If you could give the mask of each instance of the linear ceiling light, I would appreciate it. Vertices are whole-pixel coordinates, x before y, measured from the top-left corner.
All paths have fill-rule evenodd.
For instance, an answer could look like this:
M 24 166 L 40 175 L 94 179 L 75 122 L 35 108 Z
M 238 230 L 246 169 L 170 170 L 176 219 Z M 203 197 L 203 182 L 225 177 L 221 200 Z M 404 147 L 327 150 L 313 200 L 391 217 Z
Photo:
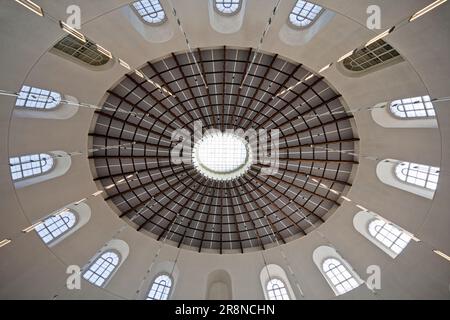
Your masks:
M 350 52 L 344 55 L 340 58 L 339 59 L 337 62 L 340 62 L 349 57 L 353 54 L 354 54 L 356 50 L 357 49 L 353 50 Z
M 27 233 L 33 230 L 39 225 L 43 222 L 42 221 L 38 221 L 40 222 L 37 222 L 34 224 L 22 230 L 22 232 Z
M 395 30 L 395 26 L 388 30 L 387 30 L 379 35 L 375 37 L 366 43 L 365 46 L 366 47 L 375 42 L 385 37 L 391 33 Z
M 409 22 L 411 22 L 415 20 L 429 12 L 439 6 L 448 1 L 446 0 L 438 0 L 434 2 L 421 10 L 415 13 L 409 20 Z
M 122 60 L 123 59 L 118 58 L 118 60 L 119 64 L 129 70 L 131 69 L 129 65 L 129 64 Z
M 101 46 L 97 44 L 96 43 L 97 49 L 98 51 L 104 55 L 110 58 L 111 59 L 112 59 L 112 55 L 110 51 L 107 50 Z
M 17 2 L 30 10 L 38 15 L 42 17 L 44 16 L 42 8 L 40 6 L 29 0 L 14 0 Z
M 86 39 L 84 35 L 64 22 L 63 21 L 59 21 L 60 27 L 66 32 L 78 39 L 84 43 L 86 43 Z
M 12 241 L 9 239 L 5 239 L 1 241 L 0 242 L 0 247 L 2 247 L 6 245 Z
M 433 252 L 437 254 L 447 260 L 450 261 L 450 256 L 449 256 L 442 252 L 438 250 L 433 250 Z
M 330 64 L 326 66 L 321 69 L 320 69 L 318 73 L 321 73 L 330 68 L 333 64 L 334 63 L 330 63 Z

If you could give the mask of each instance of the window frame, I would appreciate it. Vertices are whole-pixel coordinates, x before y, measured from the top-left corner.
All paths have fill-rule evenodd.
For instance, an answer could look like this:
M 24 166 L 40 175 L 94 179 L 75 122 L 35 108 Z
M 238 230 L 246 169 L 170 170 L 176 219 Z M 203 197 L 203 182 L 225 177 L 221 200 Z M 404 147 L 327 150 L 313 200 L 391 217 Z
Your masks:
M 430 119 L 436 119 L 436 113 L 433 105 L 430 96 L 426 95 L 425 96 L 421 96 L 404 98 L 395 100 L 389 103 L 389 113 L 396 118 L 402 120 Z M 419 111 L 423 111 L 428 115 L 422 116 L 409 116 L 406 112 L 412 112 L 416 113 Z M 398 110 L 399 107 L 403 106 L 404 109 L 406 105 L 412 105 L 414 109 L 410 110 Z M 412 101 L 409 104 L 406 100 L 414 100 L 416 99 L 420 99 L 420 101 Z M 431 108 L 427 108 L 426 104 L 431 104 Z M 416 104 L 420 104 L 420 109 L 415 106 Z M 398 105 L 393 106 L 395 102 Z M 406 116 L 401 116 L 400 114 L 404 114 Z M 429 114 L 430 110 L 433 115 Z M 397 112 L 393 110 L 397 108 Z
M 410 185 L 428 190 L 434 192 L 437 190 L 438 184 L 439 182 L 440 168 L 427 165 L 404 161 L 395 165 L 394 170 L 394 174 L 397 179 L 402 182 Z M 425 181 L 424 186 L 420 185 L 415 182 L 408 181 L 409 178 L 416 180 Z M 418 169 L 413 168 L 411 169 L 412 166 L 427 167 L 427 172 L 421 171 L 419 167 Z M 437 176 L 436 181 L 431 181 L 429 176 Z M 436 185 L 434 188 L 427 187 L 428 183 Z M 416 176 L 411 176 L 410 171 L 417 172 Z M 418 176 L 419 174 L 426 174 L 425 179 Z M 402 171 L 406 169 L 407 170 L 407 174 Z M 405 169 L 400 167 L 407 165 Z M 432 172 L 433 169 L 436 172 Z M 404 176 L 404 178 L 401 177 Z
M 152 300 L 161 301 L 168 300 L 171 296 L 173 289 L 174 281 L 173 277 L 169 274 L 164 272 L 165 273 L 158 273 L 153 279 L 150 286 L 145 299 L 148 300 Z M 170 281 L 170 286 L 168 286 L 169 290 L 165 299 L 155 299 L 155 295 L 159 292 L 157 290 L 161 285 L 160 283 L 156 283 L 156 280 L 160 277 L 164 277 L 164 276 L 168 278 Z M 150 297 L 150 294 L 153 290 L 153 286 L 157 284 L 157 288 L 153 291 L 155 291 L 154 297 Z M 168 288 L 165 284 L 164 287 L 164 288 Z M 164 291 L 164 289 L 163 288 L 163 293 Z
M 85 271 L 82 272 L 82 278 L 91 284 L 98 287 L 102 288 L 106 286 L 112 278 L 118 269 L 122 262 L 123 257 L 119 251 L 115 249 L 107 249 L 107 250 L 100 252 L 93 260 L 88 266 Z M 99 264 L 101 265 L 94 271 L 90 269 L 95 265 L 97 261 L 101 259 L 106 260 L 103 256 L 108 253 L 112 253 L 116 255 L 118 259 L 112 270 L 110 270 L 106 278 L 102 277 L 105 270 L 102 270 L 101 274 L 99 275 L 95 273 L 98 269 L 103 266 L 103 263 Z M 94 283 L 90 280 L 94 274 L 98 276 Z M 96 283 L 100 277 L 104 279 L 102 283 L 98 285 Z M 88 272 L 93 273 L 87 278 L 85 277 Z M 106 269 L 110 266 L 108 266 L 104 269 Z
M 321 270 L 327 281 L 332 288 L 336 295 L 342 295 L 347 293 L 359 287 L 360 283 L 351 270 L 349 270 L 345 263 L 340 259 L 334 256 L 330 256 L 323 259 L 321 263 Z M 330 270 L 325 270 L 325 263 L 330 260 L 335 260 L 340 264 L 332 268 L 328 269 Z M 335 268 L 339 268 L 341 266 L 346 270 L 342 271 L 338 269 L 340 275 L 346 279 L 340 280 L 337 275 L 334 274 L 331 270 Z M 340 281 L 337 284 L 333 283 L 332 277 L 329 276 L 328 272 L 332 272 L 335 278 Z M 343 283 L 347 283 L 353 288 L 349 289 L 344 287 Z M 342 286 L 345 291 L 341 292 L 338 288 L 338 286 Z M 343 274 L 344 272 L 348 273 L 350 277 L 346 278 Z M 352 280 L 356 283 L 354 287 L 350 282 Z
M 49 246 L 54 243 L 58 240 L 63 237 L 75 227 L 79 221 L 79 217 L 75 211 L 69 209 L 59 214 L 55 215 L 51 215 L 42 220 L 40 224 L 35 227 L 35 231 L 44 243 Z M 72 221 L 67 222 L 63 221 L 64 225 L 67 229 L 61 232 L 59 235 L 56 236 L 52 233 L 56 230 L 50 230 L 49 227 L 56 224 L 58 222 L 52 221 L 51 225 L 46 225 L 46 222 L 51 219 L 58 218 L 63 219 L 62 215 L 66 213 L 70 213 L 73 217 L 73 224 L 70 226 L 67 225 Z M 42 230 L 46 230 L 48 234 L 53 238 L 47 242 L 44 238 L 46 237 L 41 234 Z M 42 229 L 38 230 L 39 227 L 42 226 Z M 60 228 L 58 225 L 56 229 Z
M 241 11 L 242 7 L 242 2 L 245 0 L 213 0 L 213 5 L 215 12 L 221 15 L 228 17 L 236 15 Z M 218 1 L 222 2 L 221 4 L 228 1 L 238 1 L 238 8 L 234 11 L 227 13 L 229 12 L 224 12 L 219 9 L 218 6 Z M 235 3 L 230 3 L 233 4 Z
M 367 223 L 367 231 L 372 238 L 383 246 L 388 250 L 393 252 L 396 256 L 400 254 L 408 245 L 412 238 L 413 237 L 402 229 L 393 224 L 376 217 L 372 219 Z M 382 230 L 386 230 L 387 233 L 392 234 L 395 240 L 390 239 L 386 236 L 380 233 Z M 377 237 L 380 235 L 389 241 L 391 241 L 391 245 L 388 245 L 382 240 Z M 371 226 L 379 221 L 382 225 L 380 230 L 376 229 L 377 225 L 371 228 Z M 400 234 L 396 235 L 385 227 L 388 226 L 393 229 L 397 230 Z M 400 250 L 396 251 L 391 247 L 396 246 L 400 248 Z M 408 239 L 406 240 L 401 237 L 405 235 Z M 399 245 L 399 241 L 403 242 L 405 244 Z M 371 231 L 371 230 L 375 230 L 375 234 Z
M 34 154 L 27 154 L 9 157 L 9 161 L 10 173 L 11 178 L 14 183 L 36 177 L 45 175 L 52 171 L 56 165 L 56 160 L 51 154 L 47 153 L 38 153 Z M 42 165 L 42 161 L 45 161 L 41 157 L 43 156 L 41 155 L 48 156 L 47 162 L 51 158 L 51 163 L 49 168 L 44 170 L 44 168 L 47 164 Z M 39 161 L 39 167 L 34 168 L 32 166 L 29 168 L 23 168 L 24 165 L 33 164 L 33 161 Z M 33 171 L 38 168 L 42 172 L 25 176 L 24 172 L 29 170 Z M 29 157 L 30 161 L 22 163 L 22 157 Z M 20 172 L 21 178 L 14 178 L 14 174 Z M 20 171 L 14 171 L 13 173 L 13 168 L 19 165 Z M 40 160 L 31 160 L 31 157 L 35 157 L 38 156 Z M 18 162 L 12 164 L 13 159 L 18 159 Z
M 41 111 L 46 112 L 53 111 L 61 106 L 62 100 L 63 97 L 61 93 L 41 88 L 28 85 L 22 85 L 19 95 L 16 99 L 15 103 L 15 107 L 25 110 Z M 44 105 L 43 107 L 33 106 L 29 105 L 30 96 L 35 93 L 33 90 L 38 90 L 40 91 L 37 98 L 33 102 L 34 104 L 43 103 Z M 44 102 L 39 102 L 42 96 L 43 91 L 48 92 L 47 99 L 51 97 L 56 101 L 49 102 L 48 100 Z M 23 101 L 23 105 L 19 105 L 19 100 Z M 26 97 L 21 96 L 26 94 Z M 26 90 L 28 87 L 28 93 Z
M 347 72 L 356 73 L 356 74 L 361 73 L 370 72 L 386 65 L 390 63 L 394 63 L 398 62 L 403 61 L 403 58 L 399 52 L 391 45 L 382 39 L 381 39 L 367 46 L 360 48 L 356 49 L 354 53 L 348 57 L 344 59 L 341 63 L 343 67 Z M 393 52 L 396 54 L 385 60 L 380 59 L 385 55 L 390 54 Z M 362 59 L 366 56 L 368 56 L 371 58 L 359 63 L 357 59 Z M 370 64 L 371 63 L 369 62 L 374 60 L 379 60 L 376 64 Z M 363 67 L 364 62 L 371 65 L 367 67 Z M 351 65 L 353 61 L 358 64 L 356 67 Z M 384 50 L 387 52 L 379 53 L 375 52 L 380 50 Z M 356 70 L 356 68 L 360 69 L 362 70 Z
M 147 14 L 145 15 L 141 15 L 141 14 L 135 6 L 135 4 L 139 2 L 144 8 L 146 8 L 142 5 L 142 1 L 147 1 L 145 0 L 136 0 L 132 2 L 131 2 L 129 6 L 131 7 L 134 12 L 143 23 L 149 26 L 159 26 L 165 23 L 168 19 L 167 14 L 163 6 L 160 1 L 161 0 L 157 0 L 162 9 L 161 11 L 163 12 L 164 16 L 162 20 L 157 22 L 152 22 L 145 20 L 145 17 L 150 15 L 146 9 Z M 152 5 L 151 1 L 156 1 L 154 0 L 148 0 Z
M 306 29 L 310 27 L 316 23 L 317 21 L 326 10 L 325 8 L 319 5 L 309 1 L 303 0 L 297 0 L 293 7 L 289 13 L 287 20 L 287 25 L 292 28 L 296 30 L 301 30 Z M 311 19 L 307 16 L 303 19 L 310 21 L 309 23 L 303 26 L 298 26 L 294 24 L 291 20 L 291 15 L 295 15 L 297 20 L 300 15 L 304 8 L 306 4 L 312 4 L 314 9 L 316 6 L 321 8 L 319 12 Z M 294 11 L 297 7 L 300 1 L 306 2 L 305 3 L 301 8 L 299 13 L 294 13 Z
M 280 281 L 283 285 L 282 290 L 283 288 L 286 294 L 287 298 L 288 299 L 281 299 L 282 300 L 291 300 L 291 299 L 288 288 L 285 282 L 279 277 L 272 277 L 271 279 L 270 277 L 266 283 L 265 288 L 267 296 L 269 299 L 269 300 L 273 301 L 280 300 L 278 299 L 271 299 L 270 297 L 270 293 L 271 291 L 275 291 L 275 289 L 268 289 L 269 284 L 273 281 Z M 281 291 L 281 288 L 277 289 Z
M 57 41 L 53 46 L 51 50 L 56 53 L 62 57 L 67 58 L 74 62 L 90 68 L 103 68 L 109 64 L 113 59 L 99 51 L 97 46 L 94 42 L 89 39 L 84 43 L 75 37 L 69 34 L 67 34 L 62 38 Z M 94 64 L 91 62 L 96 60 L 85 53 L 86 51 L 90 51 L 91 53 L 96 54 L 101 58 L 100 63 Z M 71 49 L 73 52 L 70 53 L 65 50 L 67 48 Z M 68 44 L 63 42 L 72 41 Z M 90 59 L 84 59 L 81 57 L 86 57 Z

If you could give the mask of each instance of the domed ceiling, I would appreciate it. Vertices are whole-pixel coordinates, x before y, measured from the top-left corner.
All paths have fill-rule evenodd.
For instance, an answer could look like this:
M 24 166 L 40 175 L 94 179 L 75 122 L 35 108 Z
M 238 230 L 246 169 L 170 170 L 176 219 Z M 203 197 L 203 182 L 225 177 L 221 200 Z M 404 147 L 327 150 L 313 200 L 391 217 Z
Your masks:
M 121 217 L 149 236 L 185 248 L 216 253 L 256 250 L 282 244 L 305 235 L 325 222 L 339 204 L 336 200 L 352 186 L 349 181 L 357 162 L 354 155 L 356 137 L 351 115 L 346 112 L 340 95 L 320 76 L 307 77 L 311 73 L 301 65 L 286 60 L 276 55 L 256 52 L 252 49 L 222 47 L 211 49 L 198 49 L 193 53 L 179 53 L 148 63 L 139 70 L 155 83 L 151 84 L 135 73 L 127 74 L 116 86 L 108 91 L 101 111 L 97 111 L 91 136 L 92 147 L 97 149 L 90 158 L 93 163 L 95 180 L 101 184 L 108 195 L 105 199 Z M 261 171 L 265 165 L 257 162 L 245 163 L 251 153 L 242 156 L 243 162 L 231 164 L 232 171 L 207 174 L 194 158 L 191 163 L 176 163 L 171 160 L 171 151 L 179 141 L 171 138 L 176 129 L 184 129 L 192 133 L 195 121 L 201 121 L 203 131 L 213 128 L 222 131 L 234 129 L 258 129 L 279 130 L 279 169 L 274 175 L 262 175 Z M 224 143 L 225 134 L 217 133 L 219 144 Z M 238 149 L 245 150 L 247 140 L 243 140 Z M 200 151 L 207 155 L 208 148 L 199 146 Z M 216 150 L 211 150 L 211 156 L 221 157 Z

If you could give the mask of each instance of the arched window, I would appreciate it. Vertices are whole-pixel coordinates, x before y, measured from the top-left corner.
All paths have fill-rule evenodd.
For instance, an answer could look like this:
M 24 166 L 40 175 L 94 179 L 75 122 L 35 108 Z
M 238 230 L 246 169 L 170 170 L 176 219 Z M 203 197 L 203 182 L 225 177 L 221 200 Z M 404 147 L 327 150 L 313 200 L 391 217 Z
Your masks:
M 343 60 L 343 64 L 346 69 L 357 72 L 366 71 L 380 65 L 388 62 L 394 59 L 394 58 L 401 57 L 399 53 L 390 45 L 383 40 L 381 39 L 363 48 L 357 50 L 350 56 Z
M 161 5 L 159 0 L 141 0 L 133 2 L 134 9 L 145 22 L 156 25 L 165 22 L 166 18 L 166 15 Z
M 289 16 L 289 21 L 292 26 L 299 28 L 303 28 L 307 27 L 317 20 L 317 19 L 324 9 L 320 6 L 315 4 L 307 1 L 299 0 L 294 7 Z
M 169 296 L 172 285 L 172 281 L 170 277 L 167 275 L 163 274 L 156 277 L 156 279 L 154 280 L 150 290 L 147 297 L 147 300 L 167 300 Z
M 408 162 L 402 162 L 396 166 L 395 171 L 396 175 L 400 180 L 410 184 L 425 188 L 433 191 L 436 190 L 439 177 L 440 168 Z
M 323 262 L 322 267 L 323 271 L 328 278 L 331 283 L 339 294 L 343 294 L 359 286 L 358 282 L 356 280 L 342 263 L 338 259 L 332 258 L 328 258 Z
M 411 239 L 411 236 L 403 232 L 399 229 L 393 225 L 379 219 L 374 219 L 369 223 L 368 228 L 370 234 L 385 246 L 396 254 L 399 254 L 407 245 Z
M 214 0 L 214 4 L 215 8 L 219 13 L 227 15 L 233 15 L 239 12 L 239 11 L 241 7 L 241 0 Z
M 34 87 L 26 86 L 24 85 L 21 90 L 15 104 L 18 107 L 23 107 L 39 109 L 50 109 L 54 108 L 60 104 L 61 100 L 61 96 L 59 93 L 46 90 Z
M 43 241 L 47 244 L 53 241 L 61 236 L 69 230 L 74 227 L 77 221 L 76 217 L 74 213 L 70 211 L 65 211 L 60 214 L 48 217 L 34 228 Z
M 83 278 L 95 285 L 100 287 L 104 285 L 105 281 L 109 279 L 111 275 L 118 265 L 120 261 L 119 255 L 113 251 L 105 251 L 90 265 L 88 270 L 83 274 Z
M 71 35 L 67 35 L 58 42 L 53 48 L 58 51 L 91 66 L 97 67 L 104 65 L 110 61 L 110 57 L 98 51 L 98 46 L 87 38 L 85 43 L 75 37 Z
M 414 236 L 409 232 L 371 211 L 360 211 L 353 217 L 353 224 L 356 230 L 364 236 L 368 240 L 384 252 L 394 259 L 400 254 Z
M 48 154 L 43 153 L 39 154 L 34 154 L 26 155 L 15 157 L 10 157 L 9 160 L 10 169 L 13 181 L 17 181 L 34 176 L 40 175 L 49 171 L 53 168 L 54 164 L 53 158 Z
M 414 118 L 435 117 L 436 115 L 433 105 L 429 96 L 423 96 L 419 97 L 408 98 L 394 101 L 390 105 L 390 110 L 395 116 L 406 119 Z
M 268 294 L 269 300 L 290 300 L 290 298 L 285 285 L 284 282 L 279 279 L 271 279 L 267 284 L 266 289 Z

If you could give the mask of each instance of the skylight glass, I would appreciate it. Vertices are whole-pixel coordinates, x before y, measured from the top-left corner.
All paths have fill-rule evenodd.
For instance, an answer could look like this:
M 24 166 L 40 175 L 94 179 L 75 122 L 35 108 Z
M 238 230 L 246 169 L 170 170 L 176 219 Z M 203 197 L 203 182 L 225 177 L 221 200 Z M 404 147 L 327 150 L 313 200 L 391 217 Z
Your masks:
M 157 24 L 161 23 L 165 20 L 166 16 L 164 10 L 161 5 L 159 0 L 140 0 L 134 2 L 133 5 L 136 10 L 142 18 L 145 21 L 151 24 Z
M 289 20 L 292 25 L 302 28 L 306 27 L 311 24 L 317 19 L 323 8 L 320 6 L 307 1 L 299 0 L 291 12 L 289 16 Z
M 239 11 L 241 4 L 241 0 L 215 0 L 215 6 L 217 10 L 221 13 L 225 14 L 230 15 L 237 13 Z
M 202 138 L 194 147 L 193 158 L 194 164 L 199 171 L 208 177 L 219 180 L 226 180 L 234 178 L 245 172 L 249 165 L 250 155 L 246 140 L 234 134 L 222 133 L 215 133 L 217 134 L 208 135 Z
M 391 102 L 390 109 L 393 114 L 401 118 L 416 118 L 431 117 L 435 117 L 436 115 L 430 96 L 423 96 L 419 97 L 415 97 L 398 100 Z

